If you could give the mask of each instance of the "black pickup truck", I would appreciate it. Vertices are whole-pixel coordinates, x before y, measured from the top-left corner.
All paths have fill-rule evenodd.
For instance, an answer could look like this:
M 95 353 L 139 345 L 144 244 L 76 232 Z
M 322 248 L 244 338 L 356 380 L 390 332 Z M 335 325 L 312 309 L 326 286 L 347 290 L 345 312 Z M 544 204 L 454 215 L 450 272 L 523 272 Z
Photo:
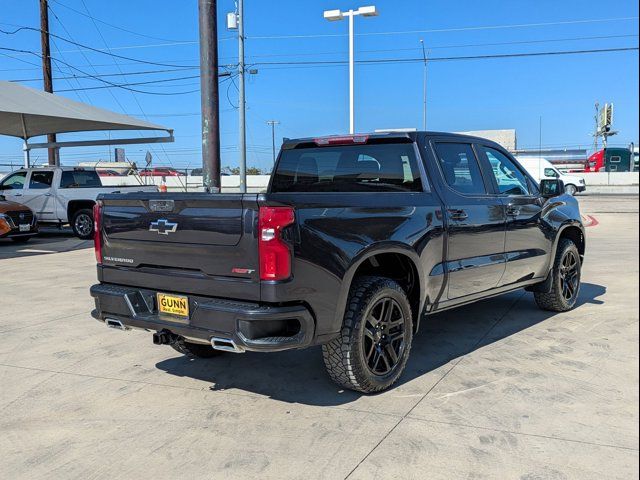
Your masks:
M 543 180 L 539 186 L 506 150 L 489 140 L 453 134 L 415 132 L 325 137 L 289 140 L 283 144 L 266 194 L 149 193 L 102 195 L 95 208 L 95 242 L 99 282 L 90 289 L 95 301 L 94 317 L 112 328 L 151 330 L 155 344 L 166 344 L 186 355 L 209 358 L 223 351 L 278 351 L 321 345 L 328 374 L 341 386 L 365 393 L 387 389 L 400 377 L 409 356 L 414 333 L 434 313 L 524 287 L 533 293 L 540 308 L 559 312 L 571 309 L 577 301 L 586 237 L 576 200 L 565 193 L 560 180 Z

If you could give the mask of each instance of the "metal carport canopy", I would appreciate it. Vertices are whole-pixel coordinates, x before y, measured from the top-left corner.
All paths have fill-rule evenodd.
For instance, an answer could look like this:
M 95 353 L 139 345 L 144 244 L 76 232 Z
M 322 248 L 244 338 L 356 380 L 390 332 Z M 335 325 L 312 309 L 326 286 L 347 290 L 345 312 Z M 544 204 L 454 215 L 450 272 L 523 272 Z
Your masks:
M 7 81 L 0 81 L 0 135 L 14 136 L 24 140 L 25 160 L 28 161 L 28 151 L 34 148 L 54 148 L 78 146 L 111 145 L 173 142 L 173 130 L 149 122 L 68 99 L 60 96 Z M 146 137 L 131 139 L 112 139 L 41 143 L 28 143 L 28 138 L 50 134 L 106 130 L 145 130 L 166 131 L 169 135 L 165 137 Z

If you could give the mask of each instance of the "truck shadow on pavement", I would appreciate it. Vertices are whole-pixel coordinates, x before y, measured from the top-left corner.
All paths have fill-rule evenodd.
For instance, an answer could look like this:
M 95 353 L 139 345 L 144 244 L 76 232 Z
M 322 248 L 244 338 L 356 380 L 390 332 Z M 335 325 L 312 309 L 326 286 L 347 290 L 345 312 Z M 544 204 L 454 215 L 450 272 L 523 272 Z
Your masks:
M 4 259 L 64 252 L 73 251 L 88 248 L 93 248 L 93 240 L 82 240 L 74 236 L 73 231 L 69 228 L 64 228 L 60 229 L 53 227 L 46 227 L 40 229 L 39 235 L 32 237 L 27 243 L 16 243 L 9 239 L 0 239 L 0 260 Z
M 350 403 L 364 394 L 342 389 L 331 381 L 325 371 L 320 346 L 304 350 L 275 353 L 249 353 L 239 354 L 226 353 L 212 359 L 191 359 L 179 356 L 156 363 L 156 367 L 172 375 L 194 378 L 210 384 L 213 391 L 238 390 L 287 402 L 321 406 L 340 405 Z M 462 356 L 534 326 L 558 314 L 537 309 L 532 294 L 518 291 L 425 318 L 418 333 L 414 338 L 412 350 L 405 372 L 396 386 L 401 386 L 426 374 Z M 604 286 L 583 282 L 576 309 L 588 303 L 599 305 L 605 303 L 598 299 L 607 291 Z M 426 393 L 428 386 L 412 385 L 412 391 L 417 389 Z

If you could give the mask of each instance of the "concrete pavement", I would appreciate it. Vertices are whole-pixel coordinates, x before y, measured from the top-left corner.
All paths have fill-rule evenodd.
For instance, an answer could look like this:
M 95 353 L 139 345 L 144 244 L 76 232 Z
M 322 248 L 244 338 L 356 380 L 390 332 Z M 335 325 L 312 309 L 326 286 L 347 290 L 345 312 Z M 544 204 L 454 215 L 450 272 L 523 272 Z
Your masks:
M 569 479 L 638 478 L 638 197 L 588 197 L 580 198 L 584 213 L 594 215 L 600 223 L 588 229 L 588 246 L 579 305 L 574 311 L 556 316 L 537 309 L 530 294 L 518 292 L 431 317 L 416 338 L 406 372 L 396 389 L 367 397 L 338 389 L 325 375 L 319 349 L 271 354 L 230 354 L 210 360 L 188 360 L 168 347 L 153 346 L 150 333 L 111 331 L 91 318 L 88 288 L 95 280 L 93 251 L 69 238 L 58 253 L 20 253 L 20 249 L 53 250 L 58 243 L 45 237 L 25 246 L 0 244 L 0 331 L 3 335 L 0 356 L 0 478 L 107 478 L 290 478 Z

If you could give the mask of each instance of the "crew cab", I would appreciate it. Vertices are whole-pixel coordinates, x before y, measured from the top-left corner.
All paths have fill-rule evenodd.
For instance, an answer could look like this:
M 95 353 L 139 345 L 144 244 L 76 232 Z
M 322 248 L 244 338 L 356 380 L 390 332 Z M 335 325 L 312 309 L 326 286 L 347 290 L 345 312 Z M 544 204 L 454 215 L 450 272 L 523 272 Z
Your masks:
M 91 168 L 69 167 L 36 167 L 27 169 L 20 169 L 8 175 L 0 181 L 0 194 L 8 200 L 25 205 L 35 212 L 41 224 L 53 224 L 60 225 L 69 223 L 77 237 L 83 239 L 89 239 L 93 237 L 93 207 L 97 198 L 100 194 L 123 191 L 141 191 L 152 192 L 157 191 L 157 187 L 139 185 L 104 187 L 96 170 Z
M 342 387 L 370 393 L 388 388 L 400 378 L 409 356 L 413 337 L 432 314 L 517 289 L 529 289 L 542 309 L 559 312 L 574 308 L 580 287 L 580 273 L 585 251 L 585 234 L 576 200 L 565 193 L 562 181 L 553 178 L 538 183 L 498 144 L 479 138 L 445 133 L 413 132 L 296 139 L 284 141 L 266 194 L 218 194 L 196 193 L 102 195 L 95 208 L 97 273 L 99 282 L 89 291 L 96 301 L 92 316 L 109 327 L 152 331 L 154 343 L 169 345 L 183 354 L 207 358 L 225 352 L 271 352 L 320 345 L 329 376 Z
M 23 205 L 7 201 L 5 197 L 0 194 L 0 239 L 9 238 L 15 242 L 19 243 L 23 243 L 27 241 L 38 233 L 38 229 L 37 218 L 31 210 Z

